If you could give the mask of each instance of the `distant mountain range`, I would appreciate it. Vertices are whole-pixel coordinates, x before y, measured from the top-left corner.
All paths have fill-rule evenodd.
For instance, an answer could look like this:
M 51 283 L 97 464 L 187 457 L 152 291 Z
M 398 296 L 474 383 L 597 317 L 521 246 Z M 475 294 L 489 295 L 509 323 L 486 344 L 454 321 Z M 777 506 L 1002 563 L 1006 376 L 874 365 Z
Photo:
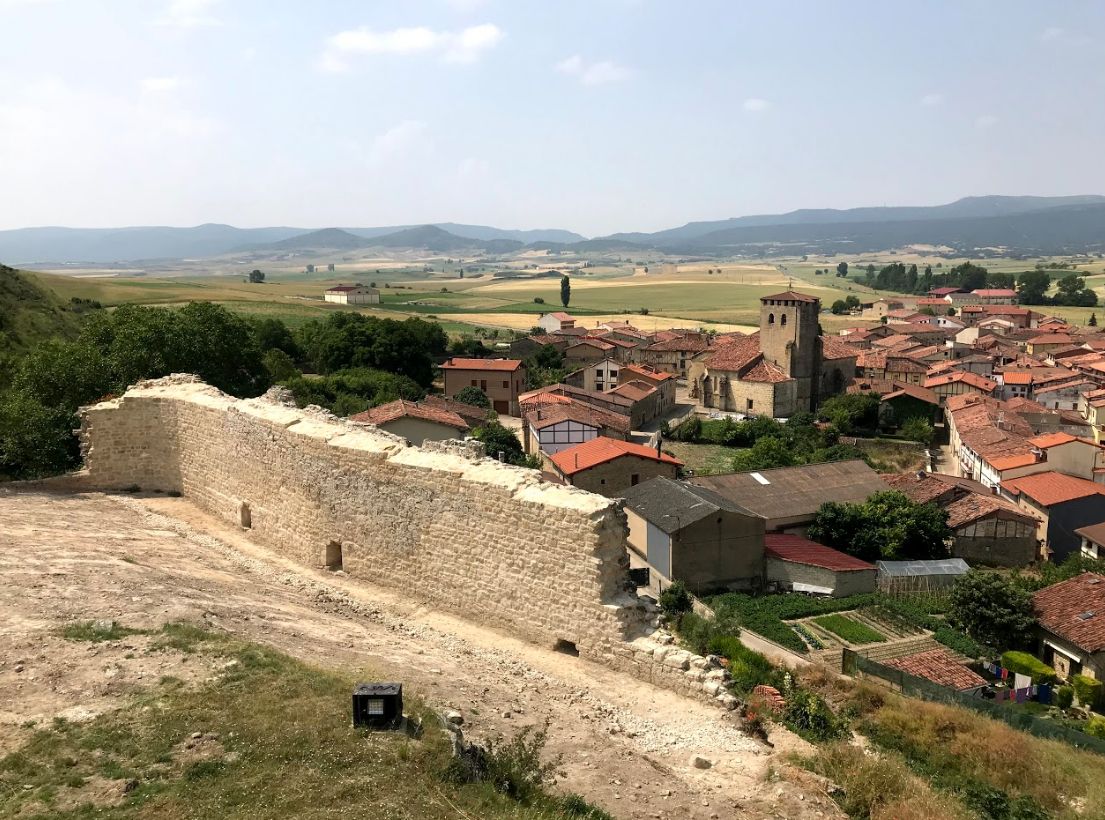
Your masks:
M 946 205 L 923 207 L 870 207 L 845 210 L 805 209 L 777 215 L 760 215 L 693 223 L 652 233 L 621 233 L 590 239 L 566 230 L 512 230 L 452 223 L 416 226 L 308 229 L 284 227 L 242 229 L 220 224 L 207 224 L 189 228 L 155 227 L 92 229 L 48 227 L 0 231 L 0 259 L 11 264 L 58 263 L 103 263 L 202 258 L 226 254 L 304 251 L 346 251 L 373 248 L 426 250 L 433 253 L 470 252 L 509 254 L 524 248 L 587 253 L 629 253 L 656 250 L 677 255 L 773 256 L 786 254 L 869 253 L 916 245 L 948 246 L 956 254 L 979 256 L 1000 252 L 1020 255 L 1105 252 L 1105 195 L 1055 197 L 971 196 Z

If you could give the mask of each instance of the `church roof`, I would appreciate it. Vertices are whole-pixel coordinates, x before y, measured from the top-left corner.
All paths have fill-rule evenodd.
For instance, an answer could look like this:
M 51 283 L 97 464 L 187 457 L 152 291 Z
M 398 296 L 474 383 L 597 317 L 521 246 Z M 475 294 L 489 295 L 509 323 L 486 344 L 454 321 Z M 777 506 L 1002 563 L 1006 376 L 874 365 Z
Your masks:
M 810 303 L 819 302 L 819 298 L 796 292 L 792 290 L 788 291 L 772 295 L 761 297 L 761 303 L 768 300 L 779 301 L 796 301 Z

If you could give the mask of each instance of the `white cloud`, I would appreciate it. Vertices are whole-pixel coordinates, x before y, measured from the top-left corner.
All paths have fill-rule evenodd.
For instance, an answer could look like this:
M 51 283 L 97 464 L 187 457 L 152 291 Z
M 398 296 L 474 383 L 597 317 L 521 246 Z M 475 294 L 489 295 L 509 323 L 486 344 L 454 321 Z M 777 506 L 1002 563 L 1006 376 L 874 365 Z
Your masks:
M 767 100 L 760 98 L 753 97 L 745 100 L 743 104 L 744 111 L 755 112 L 760 112 L 769 108 L 770 104 Z
M 502 40 L 504 33 L 496 25 L 488 23 L 466 28 L 458 32 L 435 31 L 426 27 L 409 27 L 380 32 L 364 27 L 343 31 L 329 38 L 319 63 L 320 68 L 326 71 L 337 72 L 348 70 L 350 58 L 360 55 L 391 55 L 406 56 L 436 53 L 449 62 L 469 63 L 476 61 L 486 51 L 492 48 Z
M 171 76 L 169 77 L 149 77 L 142 80 L 141 85 L 143 91 L 150 93 L 161 93 L 174 91 L 184 85 L 179 77 Z
M 996 116 L 989 114 L 978 116 L 975 121 L 976 128 L 984 129 L 989 128 L 997 124 L 999 120 Z
M 191 29 L 221 25 L 221 20 L 213 14 L 214 8 L 221 0 L 171 0 L 168 5 L 163 16 L 156 21 L 156 25 L 182 29 Z
M 940 105 L 943 103 L 944 99 L 943 95 L 939 93 L 930 93 L 923 96 L 920 101 L 921 105 L 931 107 Z
M 620 82 L 630 78 L 633 73 L 630 69 L 607 60 L 590 62 L 577 54 L 563 60 L 555 65 L 555 69 L 561 73 L 577 78 L 583 85 L 592 86 Z
M 433 145 L 428 132 L 428 127 L 425 122 L 416 120 L 405 120 L 375 137 L 369 147 L 366 158 L 368 164 L 374 166 L 382 166 L 400 159 L 406 158 L 414 154 L 427 152 Z

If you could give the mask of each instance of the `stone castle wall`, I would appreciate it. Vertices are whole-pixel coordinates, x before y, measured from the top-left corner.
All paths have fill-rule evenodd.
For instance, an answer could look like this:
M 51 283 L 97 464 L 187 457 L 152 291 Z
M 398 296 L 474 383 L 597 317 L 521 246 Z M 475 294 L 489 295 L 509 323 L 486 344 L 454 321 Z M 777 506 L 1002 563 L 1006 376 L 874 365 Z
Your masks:
M 82 409 L 82 438 L 88 487 L 178 492 L 225 520 L 248 527 L 252 537 L 292 559 L 318 568 L 334 561 L 338 546 L 346 574 L 403 591 L 408 597 L 549 647 L 565 641 L 576 645 L 581 655 L 691 695 L 717 698 L 731 709 L 735 702 L 722 688 L 726 671 L 664 643 L 652 634 L 654 613 L 627 586 L 626 519 L 619 502 L 575 488 L 542 482 L 535 471 L 500 464 L 456 443 L 430 443 L 417 448 L 392 435 L 315 410 L 304 410 L 265 399 L 237 400 L 186 375 L 139 383 L 123 396 Z

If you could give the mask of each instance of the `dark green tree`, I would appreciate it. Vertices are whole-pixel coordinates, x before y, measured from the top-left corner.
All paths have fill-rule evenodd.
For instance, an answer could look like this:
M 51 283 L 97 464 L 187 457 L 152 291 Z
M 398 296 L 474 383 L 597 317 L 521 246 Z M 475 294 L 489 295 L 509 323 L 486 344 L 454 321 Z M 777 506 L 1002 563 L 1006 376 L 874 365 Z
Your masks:
M 263 283 L 265 280 L 265 275 L 260 269 L 255 269 L 250 272 L 248 278 L 250 283 Z
M 794 454 L 791 449 L 782 438 L 772 437 L 766 437 L 758 439 L 751 448 L 738 453 L 733 458 L 732 467 L 735 472 L 755 471 L 783 467 L 792 466 L 796 463 Z
M 570 278 L 566 273 L 560 280 L 560 297 L 563 307 L 567 308 L 570 301 L 571 291 Z
M 949 621 L 977 641 L 988 646 L 1001 649 L 1019 648 L 1029 645 L 1035 620 L 1031 596 L 1029 592 L 998 573 L 974 570 L 956 580 L 951 591 L 950 600 Z
M 836 548 L 865 560 L 892 559 L 897 560 L 938 558 L 947 556 L 946 540 L 952 535 L 947 525 L 947 512 L 932 504 L 916 504 L 900 492 L 886 491 L 874 494 L 862 503 L 827 503 L 822 505 L 807 532 L 811 539 Z
M 1093 312 L 1089 318 L 1087 324 L 1091 327 L 1097 327 L 1098 323 L 1095 312 Z
M 487 455 L 492 458 L 499 458 L 500 452 L 504 461 L 516 465 L 523 465 L 527 464 L 527 458 L 520 442 L 515 433 L 497 421 L 489 421 L 472 432 L 473 437 L 485 444 Z
M 469 385 L 458 391 L 453 397 L 455 401 L 486 409 L 491 409 L 491 402 L 485 393 L 476 386 Z
M 1019 302 L 1026 305 L 1040 305 L 1048 303 L 1047 292 L 1051 285 L 1050 276 L 1044 271 L 1034 271 L 1024 271 L 1019 275 L 1017 287 Z
M 844 300 L 837 299 L 839 300 L 834 301 L 831 307 L 831 312 L 835 315 L 840 315 L 848 312 L 848 307 Z
M 27 480 L 58 474 L 77 465 L 78 443 L 71 431 L 78 425 L 75 416 L 67 409 L 45 405 L 25 391 L 14 390 L 0 396 L 0 479 Z
M 847 277 L 849 269 L 849 265 L 846 261 L 842 261 L 836 266 L 837 276 L 842 278 Z

